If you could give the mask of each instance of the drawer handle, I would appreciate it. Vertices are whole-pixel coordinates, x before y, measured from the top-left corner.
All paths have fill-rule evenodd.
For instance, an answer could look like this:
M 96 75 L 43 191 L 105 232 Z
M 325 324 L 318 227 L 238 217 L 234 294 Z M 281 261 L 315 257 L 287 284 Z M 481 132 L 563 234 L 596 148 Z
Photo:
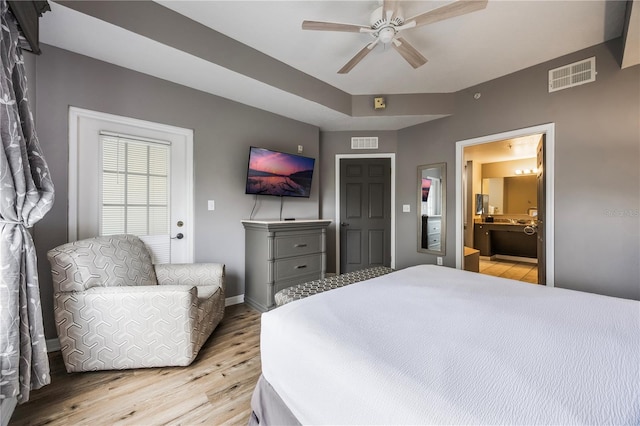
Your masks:
M 307 244 L 295 244 L 294 247 L 297 248 L 302 248 L 307 247 Z
M 307 267 L 307 265 L 299 265 L 294 268 L 296 269 L 303 269 Z

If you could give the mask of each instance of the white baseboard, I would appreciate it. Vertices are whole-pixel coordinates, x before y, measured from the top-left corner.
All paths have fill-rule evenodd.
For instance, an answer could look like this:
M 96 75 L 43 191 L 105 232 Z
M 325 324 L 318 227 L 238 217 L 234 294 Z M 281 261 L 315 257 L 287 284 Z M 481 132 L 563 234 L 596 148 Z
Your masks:
M 225 299 L 225 306 L 229 306 L 244 303 L 244 294 L 243 294 L 235 296 L 229 297 Z
M 0 426 L 7 426 L 17 404 L 17 398 L 13 397 L 14 398 L 9 398 L 0 400 Z
M 60 343 L 58 337 L 53 339 L 47 339 L 46 342 L 47 352 L 52 352 L 59 351 L 61 348 Z M 244 303 L 244 294 L 235 296 L 229 297 L 225 299 L 225 306 L 229 306 Z

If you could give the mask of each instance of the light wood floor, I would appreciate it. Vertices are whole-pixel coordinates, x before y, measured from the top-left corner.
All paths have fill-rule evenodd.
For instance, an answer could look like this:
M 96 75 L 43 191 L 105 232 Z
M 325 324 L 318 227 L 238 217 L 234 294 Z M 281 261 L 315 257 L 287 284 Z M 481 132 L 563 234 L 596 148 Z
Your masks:
M 490 275 L 517 280 L 535 284 L 538 283 L 537 265 L 531 263 L 502 260 L 488 260 L 480 259 L 479 266 L 480 273 Z
M 52 384 L 32 392 L 30 401 L 17 407 L 9 425 L 157 425 L 161 424 L 178 425 L 204 424 L 208 425 L 237 424 L 247 425 L 250 414 L 250 398 L 261 371 L 259 351 L 260 323 L 260 314 L 245 304 L 227 307 L 225 317 L 201 350 L 195 361 L 188 367 L 127 370 L 67 374 L 59 352 L 50 353 Z

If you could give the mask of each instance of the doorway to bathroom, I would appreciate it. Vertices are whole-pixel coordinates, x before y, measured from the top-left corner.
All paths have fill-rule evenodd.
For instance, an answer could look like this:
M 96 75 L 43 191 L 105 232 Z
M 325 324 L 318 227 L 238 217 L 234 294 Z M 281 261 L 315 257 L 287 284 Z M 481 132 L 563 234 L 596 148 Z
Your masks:
M 456 147 L 457 172 L 456 177 L 456 238 L 457 242 L 456 263 L 458 268 L 538 284 L 553 286 L 553 162 L 554 128 L 553 124 L 539 126 L 457 142 Z

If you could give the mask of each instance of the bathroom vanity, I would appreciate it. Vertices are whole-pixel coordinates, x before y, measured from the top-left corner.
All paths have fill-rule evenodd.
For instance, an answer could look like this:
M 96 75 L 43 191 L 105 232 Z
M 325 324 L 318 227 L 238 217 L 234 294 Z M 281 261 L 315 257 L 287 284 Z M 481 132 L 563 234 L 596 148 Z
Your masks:
M 537 258 L 537 237 L 535 225 L 506 222 L 494 222 L 492 223 L 483 222 L 474 224 L 474 248 L 480 251 L 480 256 L 506 255 L 533 258 Z

